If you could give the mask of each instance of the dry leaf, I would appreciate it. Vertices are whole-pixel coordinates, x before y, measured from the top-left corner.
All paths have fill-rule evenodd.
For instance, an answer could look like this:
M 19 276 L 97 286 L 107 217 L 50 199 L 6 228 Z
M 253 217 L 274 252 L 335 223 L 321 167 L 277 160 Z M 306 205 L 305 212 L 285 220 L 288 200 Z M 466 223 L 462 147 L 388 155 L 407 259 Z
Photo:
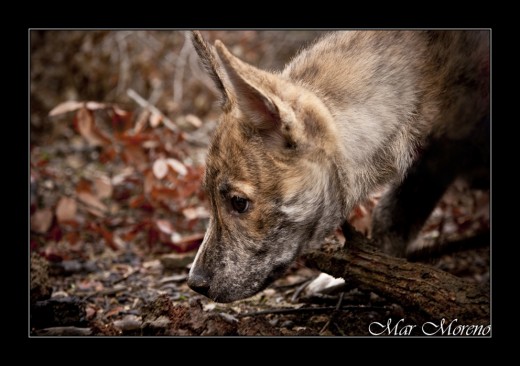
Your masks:
M 93 214 L 100 217 L 104 216 L 107 210 L 107 206 L 100 201 L 96 196 L 86 191 L 81 191 L 83 192 L 78 192 L 78 199 L 83 202 L 87 206 L 87 210 Z
M 117 315 L 122 312 L 126 310 L 125 309 L 123 306 L 117 306 L 106 312 L 105 316 L 107 317 L 107 318 L 112 316 Z
M 86 108 L 89 110 L 94 110 L 103 109 L 107 108 L 107 105 L 103 103 L 92 101 L 90 101 L 86 103 Z
M 162 120 L 162 116 L 158 114 L 154 113 L 152 113 L 149 119 L 149 120 L 151 127 L 156 128 L 160 124 Z
M 140 146 L 130 145 L 126 145 L 126 146 L 123 152 L 123 155 L 126 162 L 136 167 L 138 171 L 145 171 L 148 166 L 148 161 L 147 157 Z
M 71 198 L 67 197 L 62 197 L 59 201 L 56 208 L 56 214 L 57 220 L 60 224 L 63 223 L 73 221 L 75 218 L 77 210 L 77 204 L 75 200 Z
M 182 237 L 179 235 L 174 235 L 177 233 L 173 233 L 171 237 L 172 243 L 177 246 L 180 250 L 185 251 L 196 249 L 202 242 L 204 238 L 205 234 L 203 233 L 197 233 L 190 235 Z
M 169 221 L 160 219 L 161 220 L 156 220 L 156 225 L 159 230 L 164 233 L 170 235 L 174 232 L 174 229 L 172 225 Z
M 106 137 L 99 131 L 97 129 L 95 125 L 93 113 L 89 110 L 85 108 L 78 109 L 76 116 L 77 126 L 80 134 L 84 137 L 91 146 L 99 146 L 105 143 L 110 143 L 110 140 Z
M 154 187 L 155 180 L 153 172 L 150 170 L 146 172 L 146 173 L 143 185 L 144 194 L 147 196 L 151 195 L 152 191 L 153 191 Z
M 175 159 L 171 158 L 167 159 L 166 158 L 166 163 L 176 172 L 180 175 L 183 176 L 187 174 L 187 169 L 183 163 Z
M 54 116 L 70 112 L 75 111 L 81 108 L 84 104 L 83 102 L 73 101 L 68 101 L 60 104 L 54 108 L 49 112 L 49 116 Z
M 129 166 L 126 166 L 117 174 L 112 178 L 112 184 L 114 185 L 118 185 L 123 183 L 126 179 L 134 174 L 134 168 Z
M 202 121 L 196 116 L 192 114 L 189 114 L 185 116 L 185 121 L 189 123 L 194 126 L 194 127 L 199 128 L 202 126 Z
M 209 212 L 203 207 L 201 206 L 196 208 L 192 207 L 186 208 L 182 210 L 183 215 L 184 215 L 187 220 L 200 219 L 205 219 L 210 217 Z
M 124 117 L 128 116 L 130 112 L 124 110 L 119 107 L 114 105 L 113 108 L 114 113 L 122 117 Z
M 156 178 L 158 179 L 162 179 L 167 175 L 168 171 L 168 166 L 165 159 L 158 159 L 154 162 L 153 167 L 153 172 Z
M 113 188 L 109 178 L 105 176 L 101 176 L 103 177 L 98 177 L 94 179 L 94 187 L 96 194 L 98 198 L 103 199 L 111 197 L 113 190 Z
M 49 229 L 52 223 L 53 215 L 52 211 L 46 208 L 44 209 L 38 210 L 32 215 L 31 220 L 31 230 L 40 233 L 46 233 Z

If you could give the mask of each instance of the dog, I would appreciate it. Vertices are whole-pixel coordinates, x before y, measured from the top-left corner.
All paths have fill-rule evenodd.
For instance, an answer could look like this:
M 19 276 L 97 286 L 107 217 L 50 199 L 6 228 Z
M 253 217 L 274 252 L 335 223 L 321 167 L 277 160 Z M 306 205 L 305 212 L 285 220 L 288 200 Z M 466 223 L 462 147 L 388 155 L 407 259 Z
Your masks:
M 299 53 L 279 73 L 263 71 L 237 58 L 218 39 L 212 47 L 198 31 L 192 32 L 192 40 L 202 65 L 219 90 L 223 112 L 209 147 L 203 184 L 209 199 L 211 217 L 207 231 L 190 270 L 187 284 L 194 290 L 218 302 L 231 302 L 254 295 L 282 275 L 299 255 L 320 246 L 324 239 L 345 221 L 355 205 L 362 202 L 377 188 L 388 184 L 392 187 L 376 208 L 373 217 L 373 238 L 388 253 L 403 256 L 442 193 L 456 176 L 463 175 L 475 181 L 489 179 L 490 84 L 490 31 L 376 31 L 360 30 L 328 33 Z

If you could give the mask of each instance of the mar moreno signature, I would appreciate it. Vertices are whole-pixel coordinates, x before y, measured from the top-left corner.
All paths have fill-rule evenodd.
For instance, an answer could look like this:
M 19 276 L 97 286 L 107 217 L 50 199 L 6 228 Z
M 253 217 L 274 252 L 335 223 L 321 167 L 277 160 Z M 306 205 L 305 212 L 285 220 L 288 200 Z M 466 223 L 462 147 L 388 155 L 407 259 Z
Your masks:
M 443 318 L 438 322 L 425 322 L 419 329 L 417 325 L 409 324 L 405 324 L 405 320 L 403 317 L 395 323 L 390 317 L 386 323 L 373 322 L 369 324 L 369 328 L 368 329 L 371 335 L 378 336 L 384 335 L 405 336 L 411 335 L 414 330 L 416 335 L 418 330 L 422 331 L 423 335 L 430 336 L 436 335 L 457 336 L 485 336 L 490 335 L 491 329 L 491 325 L 481 325 L 459 324 L 458 319 L 454 319 L 450 321 Z

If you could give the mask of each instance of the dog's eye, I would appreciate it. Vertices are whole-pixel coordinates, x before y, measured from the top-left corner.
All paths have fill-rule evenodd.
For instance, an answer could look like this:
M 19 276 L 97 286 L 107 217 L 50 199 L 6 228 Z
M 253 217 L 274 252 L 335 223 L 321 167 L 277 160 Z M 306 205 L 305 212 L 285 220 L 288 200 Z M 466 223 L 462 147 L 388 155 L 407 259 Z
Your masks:
M 246 199 L 241 197 L 235 196 L 234 195 L 231 199 L 231 204 L 234 210 L 238 212 L 239 213 L 243 213 L 247 211 L 249 207 L 249 201 Z

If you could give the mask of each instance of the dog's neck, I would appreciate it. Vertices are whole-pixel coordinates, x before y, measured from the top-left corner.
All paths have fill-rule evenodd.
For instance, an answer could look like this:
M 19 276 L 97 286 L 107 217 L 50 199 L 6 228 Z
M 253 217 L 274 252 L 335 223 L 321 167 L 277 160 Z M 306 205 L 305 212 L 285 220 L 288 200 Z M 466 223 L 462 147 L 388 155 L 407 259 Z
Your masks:
M 364 52 L 353 52 L 346 54 L 334 48 L 335 42 L 319 43 L 298 55 L 284 70 L 283 75 L 287 78 L 317 95 L 329 110 L 334 119 L 335 129 L 338 133 L 338 150 L 342 156 L 338 157 L 336 165 L 345 188 L 345 209 L 347 214 L 354 205 L 365 199 L 370 192 L 382 185 L 402 177 L 412 161 L 415 144 L 413 123 L 416 118 L 416 111 L 419 100 L 417 86 L 411 81 L 418 77 L 418 72 L 413 65 L 396 67 L 384 52 L 367 47 L 360 47 Z M 338 37 L 355 37 L 351 31 L 346 34 L 339 34 Z

